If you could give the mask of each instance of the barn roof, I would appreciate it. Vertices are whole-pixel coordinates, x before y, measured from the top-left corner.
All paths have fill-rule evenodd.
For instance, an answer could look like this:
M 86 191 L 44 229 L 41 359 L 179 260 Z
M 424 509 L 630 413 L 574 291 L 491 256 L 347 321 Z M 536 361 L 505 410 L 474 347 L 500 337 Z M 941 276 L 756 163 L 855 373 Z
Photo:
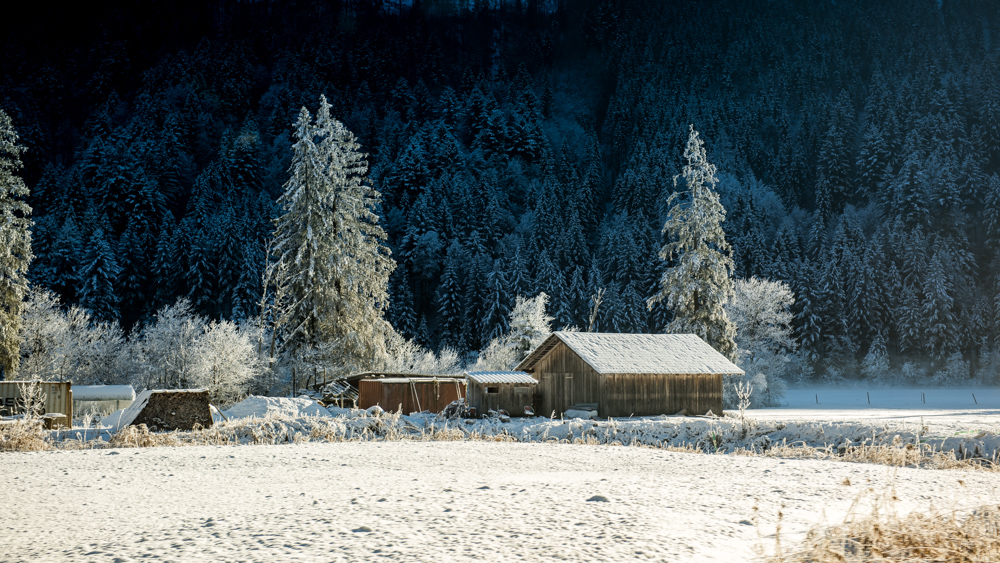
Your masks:
M 478 384 L 497 384 L 501 383 L 524 384 L 535 384 L 538 382 L 524 371 L 486 371 L 482 372 L 467 372 L 467 379 Z
M 561 341 L 577 354 L 598 373 L 609 374 L 741 374 L 745 373 L 695 334 L 626 334 L 567 332 L 559 331 L 553 333 L 517 366 L 518 370 L 531 371 L 538 362 Z

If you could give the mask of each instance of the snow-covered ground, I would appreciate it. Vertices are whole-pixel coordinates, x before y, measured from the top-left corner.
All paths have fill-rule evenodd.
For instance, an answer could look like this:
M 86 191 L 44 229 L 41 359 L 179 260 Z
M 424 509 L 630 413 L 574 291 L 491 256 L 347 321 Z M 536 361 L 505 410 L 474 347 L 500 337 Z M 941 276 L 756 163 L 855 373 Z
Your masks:
M 127 561 L 140 560 L 203 561 L 506 561 L 522 560 L 615 561 L 638 560 L 737 562 L 752 560 L 755 544 L 771 548 L 778 512 L 783 511 L 781 540 L 786 548 L 813 525 L 838 523 L 855 500 L 895 489 L 900 511 L 929 508 L 960 509 L 1000 502 L 997 473 L 908 469 L 830 461 L 678 453 L 646 448 L 536 443 L 404 442 L 309 443 L 305 444 L 245 447 L 194 447 L 9 453 L 0 456 L 0 526 L 4 561 Z
M 889 423 L 900 427 L 925 425 L 935 435 L 975 434 L 984 431 L 1000 434 L 1000 387 L 959 388 L 928 387 L 924 388 L 882 388 L 868 389 L 861 387 L 810 387 L 788 390 L 783 400 L 784 406 L 777 408 L 747 410 L 748 416 L 761 420 L 787 420 L 825 422 L 838 422 L 855 421 L 869 423 Z

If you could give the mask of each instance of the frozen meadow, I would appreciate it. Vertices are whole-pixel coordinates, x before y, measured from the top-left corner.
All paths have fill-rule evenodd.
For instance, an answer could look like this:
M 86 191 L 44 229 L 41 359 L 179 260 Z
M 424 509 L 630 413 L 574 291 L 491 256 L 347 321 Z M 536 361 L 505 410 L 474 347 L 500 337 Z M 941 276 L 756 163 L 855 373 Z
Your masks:
M 747 418 L 662 417 L 608 421 L 548 419 L 449 421 L 430 415 L 399 416 L 344 409 L 321 412 L 304 402 L 254 399 L 227 412 L 232 419 L 219 425 L 254 443 L 253 434 L 236 432 L 260 424 L 296 443 L 281 445 L 93 449 L 4 454 L 0 459 L 0 495 L 9 509 L 0 514 L 6 561 L 252 560 L 352 561 L 365 560 L 585 560 L 748 561 L 758 549 L 773 550 L 780 516 L 782 546 L 795 545 L 810 528 L 840 523 L 850 511 L 864 512 L 868 504 L 894 496 L 897 511 L 937 509 L 962 511 L 1000 502 L 997 472 L 903 468 L 845 461 L 720 454 L 751 450 L 763 454 L 781 444 L 806 445 L 836 453 L 839 447 L 923 443 L 990 458 L 1000 449 L 1000 391 L 973 390 L 936 389 L 920 390 L 790 390 L 787 408 L 747 411 Z M 664 445 L 708 453 L 663 450 Z M 436 433 L 449 441 L 427 440 Z

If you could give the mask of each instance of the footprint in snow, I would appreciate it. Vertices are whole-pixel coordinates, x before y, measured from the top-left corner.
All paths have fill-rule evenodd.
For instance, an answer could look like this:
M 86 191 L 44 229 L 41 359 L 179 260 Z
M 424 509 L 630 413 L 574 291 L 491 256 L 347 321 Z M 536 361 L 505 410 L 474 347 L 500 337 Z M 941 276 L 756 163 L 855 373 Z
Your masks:
M 587 502 L 609 502 L 609 499 L 603 496 L 599 495 L 595 495 L 588 499 L 587 498 Z
M 362 526 L 352 530 L 352 532 L 361 533 L 369 533 L 373 531 L 369 528 L 370 527 L 365 526 Z

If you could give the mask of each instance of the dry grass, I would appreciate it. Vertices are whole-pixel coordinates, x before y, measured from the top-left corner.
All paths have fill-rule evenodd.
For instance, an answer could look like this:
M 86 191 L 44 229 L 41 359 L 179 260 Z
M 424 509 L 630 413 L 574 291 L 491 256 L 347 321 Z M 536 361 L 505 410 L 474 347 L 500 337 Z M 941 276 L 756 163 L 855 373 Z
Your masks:
M 904 444 L 860 445 L 836 450 L 832 447 L 822 448 L 815 448 L 800 444 L 782 444 L 774 446 L 761 454 L 770 457 L 797 459 L 828 459 L 862 463 L 868 463 L 899 467 L 916 467 L 928 469 L 947 469 L 1000 471 L 1000 459 L 996 453 L 992 459 L 974 458 L 960 459 L 951 451 L 940 451 L 927 444 L 915 445 L 911 443 Z M 761 455 L 754 452 L 739 452 L 751 455 Z
M 173 432 L 165 433 L 155 433 L 150 431 L 144 423 L 137 426 L 127 426 L 115 434 L 110 440 L 105 447 L 118 448 L 138 448 L 181 445 L 177 433 Z
M 24 417 L 16 420 L 0 424 L 0 452 L 15 452 L 42 451 L 50 449 L 51 445 L 48 439 L 49 433 L 44 428 L 42 419 L 37 417 Z
M 146 447 L 200 445 L 271 445 L 315 441 L 338 442 L 367 441 L 473 441 L 516 442 L 528 439 L 511 433 L 503 426 L 471 426 L 451 420 L 430 423 L 427 427 L 417 427 L 399 413 L 384 412 L 374 416 L 351 419 L 337 418 L 292 419 L 273 416 L 255 419 L 240 419 L 192 431 L 152 432 L 143 426 L 125 428 L 106 441 L 99 439 L 53 441 L 42 427 L 39 419 L 30 417 L 0 427 L 0 451 L 34 451 L 54 449 L 83 449 L 117 447 Z M 961 459 L 954 451 L 940 452 L 926 444 L 899 443 L 816 448 L 800 442 L 788 444 L 783 442 L 766 448 L 749 448 L 730 450 L 733 455 L 760 456 L 796 459 L 827 459 L 901 467 L 1000 471 L 1000 460 L 995 454 L 992 460 L 977 458 Z M 721 452 L 719 433 L 697 443 L 661 441 L 646 436 L 620 432 L 614 420 L 604 429 L 589 427 L 557 437 L 546 434 L 532 439 L 539 442 L 589 445 L 609 445 L 639 447 L 686 453 L 702 453 Z
M 7 451 L 41 451 L 49 449 L 48 433 L 45 429 L 43 420 L 41 416 L 45 399 L 40 387 L 33 382 L 19 385 L 19 398 L 22 415 L 17 419 L 0 423 L 0 452 Z
M 779 541 L 776 554 L 766 559 L 767 563 L 829 563 L 896 562 L 983 563 L 1000 561 L 1000 505 L 987 505 L 965 513 L 951 512 L 912 513 L 904 517 L 899 516 L 884 502 L 882 506 L 876 506 L 866 517 L 849 520 L 842 524 L 828 529 L 815 529 L 810 532 L 801 548 L 791 553 L 781 553 Z

